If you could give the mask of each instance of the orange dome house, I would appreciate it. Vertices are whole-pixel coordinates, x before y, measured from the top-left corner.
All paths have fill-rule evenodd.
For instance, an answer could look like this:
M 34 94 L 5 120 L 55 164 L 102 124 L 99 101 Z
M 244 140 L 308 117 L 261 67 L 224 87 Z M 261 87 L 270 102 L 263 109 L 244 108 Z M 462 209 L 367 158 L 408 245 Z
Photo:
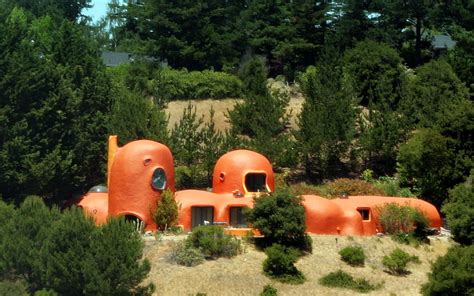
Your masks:
M 180 206 L 178 222 L 187 231 L 198 225 L 207 224 L 215 224 L 228 225 L 237 230 L 232 233 L 244 234 L 248 229 L 243 212 L 243 208 L 248 207 L 253 207 L 253 197 L 259 195 L 264 192 L 270 192 L 274 191 L 274 176 L 272 167 L 267 158 L 260 154 L 249 150 L 236 150 L 225 154 L 216 163 L 213 174 L 213 185 L 212 192 L 195 190 L 186 190 L 176 192 L 176 200 Z
M 122 147 L 117 147 L 117 137 L 112 135 L 109 139 L 108 172 L 108 193 L 102 192 L 89 192 L 77 201 L 77 205 L 83 208 L 87 214 L 92 216 L 98 224 L 105 222 L 108 216 L 116 216 L 121 215 L 134 220 L 138 220 L 143 223 L 146 229 L 152 230 L 157 228 L 152 218 L 151 214 L 163 190 L 169 188 L 174 191 L 174 167 L 172 154 L 168 147 L 157 142 L 146 140 L 140 140 L 131 142 Z
M 395 203 L 401 206 L 410 206 L 418 209 L 425 214 L 429 221 L 431 227 L 438 228 L 442 226 L 441 218 L 436 208 L 428 202 L 414 198 L 389 197 L 375 196 L 352 196 L 330 200 L 314 195 L 303 195 L 303 205 L 306 211 L 306 218 L 307 232 L 318 234 L 366 235 L 373 235 L 384 230 L 380 228 L 379 213 L 379 209 L 386 204 Z
M 72 201 L 80 207 L 99 224 L 104 223 L 109 216 L 124 216 L 135 221 L 139 221 L 148 230 L 155 230 L 156 226 L 151 216 L 162 191 L 168 188 L 174 191 L 174 167 L 172 154 L 168 147 L 157 142 L 146 140 L 133 141 L 121 147 L 117 147 L 117 137 L 112 135 L 109 139 L 108 172 L 108 189 L 103 186 L 95 186 L 85 195 Z M 212 191 L 186 190 L 176 192 L 175 197 L 179 207 L 178 223 L 188 232 L 196 226 L 204 224 L 217 224 L 230 226 L 228 232 L 243 235 L 249 230 L 243 211 L 247 207 L 253 207 L 254 197 L 265 198 L 262 194 L 275 191 L 274 173 L 270 161 L 261 154 L 247 150 L 236 150 L 224 154 L 217 162 L 214 169 L 212 183 Z M 411 206 L 420 210 L 427 216 L 432 227 L 438 228 L 442 225 L 439 213 L 434 206 L 425 201 L 414 198 L 385 197 L 377 196 L 352 196 L 330 200 L 319 196 L 311 195 L 303 195 L 302 201 L 306 214 L 306 232 L 317 234 L 372 235 L 380 231 L 379 208 L 388 203 Z

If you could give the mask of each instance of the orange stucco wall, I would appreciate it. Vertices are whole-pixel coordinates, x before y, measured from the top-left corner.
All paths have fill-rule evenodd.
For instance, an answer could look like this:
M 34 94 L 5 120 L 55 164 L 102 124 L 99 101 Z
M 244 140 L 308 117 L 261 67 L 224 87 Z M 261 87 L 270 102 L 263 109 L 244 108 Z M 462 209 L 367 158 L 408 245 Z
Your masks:
M 151 181 L 154 170 L 160 168 L 166 172 L 167 187 L 174 191 L 174 166 L 171 151 L 164 145 L 153 141 L 143 140 L 135 141 L 119 148 L 116 144 L 117 138 L 112 136 L 109 140 L 109 168 L 108 177 L 109 193 L 89 193 L 74 202 L 80 206 L 100 224 L 105 222 L 108 216 L 125 215 L 135 216 L 144 222 L 147 230 L 155 230 L 156 226 L 151 218 L 151 214 L 162 191 L 153 188 Z M 253 207 L 253 197 L 261 195 L 261 192 L 249 192 L 245 186 L 245 174 L 250 173 L 265 173 L 267 191 L 274 191 L 274 174 L 270 161 L 262 155 L 249 150 L 237 150 L 224 154 L 217 162 L 214 170 L 212 192 L 197 190 L 185 190 L 176 192 L 175 197 L 180 207 L 178 222 L 186 231 L 192 230 L 192 207 L 212 207 L 214 211 L 213 221 L 230 224 L 230 208 L 235 207 Z M 315 195 L 303 195 L 303 199 L 306 215 L 307 232 L 318 234 L 371 235 L 381 230 L 379 225 L 377 208 L 387 203 L 394 203 L 416 207 L 425 213 L 429 219 L 432 227 L 440 228 L 442 222 L 439 213 L 434 206 L 420 199 L 374 196 L 353 196 L 330 200 Z M 369 219 L 364 221 L 358 209 L 364 209 L 370 212 Z
M 372 235 L 384 229 L 380 229 L 378 208 L 388 203 L 396 203 L 400 205 L 407 205 L 417 208 L 423 212 L 428 218 L 432 227 L 438 228 L 441 227 L 442 223 L 439 213 L 434 206 L 427 202 L 419 199 L 411 198 L 388 197 L 376 196 L 352 196 L 330 200 L 318 196 L 310 195 L 305 195 L 303 198 L 303 204 L 305 208 L 307 229 L 308 233 L 334 234 L 351 235 Z M 364 222 L 358 209 L 369 210 L 369 219 Z
M 107 221 L 108 215 L 108 193 L 100 193 L 92 192 L 85 195 L 74 201 L 76 205 L 84 210 L 84 212 L 91 216 L 95 220 L 97 224 L 103 224 Z
M 274 176 L 271 164 L 267 158 L 260 154 L 253 151 L 245 150 L 235 150 L 222 155 L 216 163 L 213 173 L 213 192 L 218 194 L 223 193 L 228 193 L 239 192 L 245 195 L 253 195 L 253 193 L 248 193 L 244 185 L 244 178 L 247 173 L 265 173 L 267 177 L 266 183 L 269 191 L 274 191 Z

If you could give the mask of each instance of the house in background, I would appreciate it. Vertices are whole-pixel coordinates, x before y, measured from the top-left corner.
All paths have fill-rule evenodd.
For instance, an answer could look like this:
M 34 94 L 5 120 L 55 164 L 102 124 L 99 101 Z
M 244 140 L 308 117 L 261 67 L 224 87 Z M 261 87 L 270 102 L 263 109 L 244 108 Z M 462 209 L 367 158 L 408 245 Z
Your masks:
M 102 51 L 101 58 L 104 64 L 108 67 L 114 67 L 118 66 L 122 64 L 128 64 L 132 62 L 141 58 L 148 62 L 154 62 L 159 61 L 159 68 L 165 67 L 168 65 L 166 61 L 146 56 L 142 56 L 134 54 L 127 52 Z

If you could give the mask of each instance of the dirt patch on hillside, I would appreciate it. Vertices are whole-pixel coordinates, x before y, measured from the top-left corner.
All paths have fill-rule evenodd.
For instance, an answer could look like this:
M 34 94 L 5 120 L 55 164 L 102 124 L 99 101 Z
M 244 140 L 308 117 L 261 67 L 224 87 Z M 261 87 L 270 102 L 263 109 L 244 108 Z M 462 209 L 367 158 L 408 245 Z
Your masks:
M 227 119 L 226 114 L 228 110 L 232 110 L 237 102 L 242 101 L 239 99 L 228 99 L 214 100 L 208 99 L 206 100 L 187 100 L 173 101 L 168 104 L 166 111 L 169 116 L 169 128 L 172 128 L 179 121 L 182 116 L 184 109 L 190 104 L 196 107 L 196 112 L 199 117 L 204 116 L 204 120 L 205 122 L 209 121 L 209 110 L 213 107 L 215 111 L 214 119 L 216 124 L 217 129 L 222 131 L 229 128 L 230 124 Z M 292 129 L 297 127 L 296 121 L 297 115 L 301 110 L 304 99 L 300 96 L 289 99 L 291 100 L 287 111 L 291 114 L 291 118 L 290 122 Z
M 437 257 L 444 255 L 452 243 L 443 239 L 433 239 L 430 245 L 421 246 L 417 248 L 396 243 L 387 237 L 346 237 L 326 235 L 313 235 L 313 253 L 300 259 L 297 263 L 297 267 L 304 273 L 307 279 L 305 283 L 301 285 L 282 284 L 271 280 L 262 274 L 262 263 L 266 257 L 264 253 L 256 250 L 252 245 L 246 245 L 244 254 L 237 256 L 232 259 L 220 259 L 213 261 L 208 261 L 203 264 L 193 267 L 185 267 L 174 264 L 169 260 L 171 248 L 176 242 L 172 240 L 164 240 L 160 242 L 146 242 L 145 255 L 153 264 L 147 282 L 152 281 L 157 287 L 155 295 L 194 295 L 200 292 L 209 295 L 258 295 L 266 284 L 272 284 L 278 291 L 278 295 L 358 295 L 358 293 L 350 290 L 326 288 L 318 284 L 318 279 L 328 273 L 341 269 L 356 277 L 363 277 L 374 283 L 383 283 L 383 287 L 379 290 L 360 295 L 420 295 L 419 291 L 422 284 L 427 281 L 427 274 L 430 270 L 430 264 L 435 261 Z M 411 254 L 419 257 L 421 264 L 409 264 L 408 268 L 410 274 L 403 277 L 392 276 L 386 273 L 381 262 L 383 256 L 389 254 L 396 246 Z M 341 261 L 337 251 L 348 245 L 361 245 L 364 249 L 367 256 L 365 267 L 351 267 Z

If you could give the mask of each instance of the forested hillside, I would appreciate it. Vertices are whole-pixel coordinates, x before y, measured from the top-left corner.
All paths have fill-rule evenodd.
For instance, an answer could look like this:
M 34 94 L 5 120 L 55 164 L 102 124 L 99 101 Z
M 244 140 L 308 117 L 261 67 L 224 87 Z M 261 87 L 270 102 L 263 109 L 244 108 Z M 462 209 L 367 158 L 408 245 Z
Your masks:
M 134 254 L 120 253 L 121 248 L 112 247 L 136 269 L 127 276 L 108 283 L 108 277 L 121 274 L 128 266 L 117 264 L 107 251 L 117 240 L 116 233 L 130 233 L 130 225 L 114 220 L 101 229 L 73 210 L 61 215 L 54 206 L 85 192 L 92 186 L 106 183 L 107 135 L 117 134 L 121 145 L 137 139 L 150 139 L 169 145 L 175 160 L 177 189 L 209 187 L 214 163 L 225 152 L 238 148 L 254 149 L 268 157 L 277 172 L 277 186 L 290 186 L 296 194 L 312 192 L 331 197 L 356 193 L 420 197 L 436 205 L 446 215 L 456 241 L 469 246 L 448 252 L 454 259 L 472 255 L 474 95 L 474 2 L 469 0 L 438 1 L 392 0 L 342 1 L 280 0 L 127 0 L 109 0 L 107 17 L 94 24 L 83 12 L 94 3 L 90 0 L 0 0 L 0 239 L 0 279 L 24 279 L 30 292 L 45 288 L 81 294 L 104 292 L 128 294 L 148 293 L 153 287 L 137 287 L 149 271 L 148 262 L 139 263 L 143 247 L 137 235 L 119 241 Z M 170 126 L 166 109 L 177 105 L 176 101 L 232 99 L 233 104 L 225 111 L 226 129 L 216 126 L 212 107 L 204 120 L 191 103 L 181 110 L 182 117 Z M 424 292 L 429 295 L 441 290 L 434 279 L 458 261 L 438 261 Z M 104 52 L 122 52 L 128 59 L 107 67 L 102 58 Z M 91 273 L 102 274 L 104 281 L 93 281 L 76 272 L 87 265 Z M 298 113 L 290 110 L 290 97 L 304 100 Z M 70 261 L 77 265 L 65 269 L 63 263 Z M 95 243 L 91 237 L 104 239 L 103 245 Z
M 70 197 L 104 181 L 105 143 L 108 134 L 118 134 L 122 144 L 138 138 L 154 139 L 169 144 L 184 177 L 194 176 L 188 186 L 207 187 L 214 160 L 224 152 L 237 147 L 245 147 L 259 151 L 271 159 L 276 169 L 289 168 L 291 172 L 300 172 L 295 178 L 314 184 L 340 177 L 358 176 L 366 170 L 375 177 L 396 175 L 400 185 L 440 205 L 447 195 L 447 190 L 465 179 L 472 168 L 473 6 L 469 1 L 333 1 L 110 1 L 107 16 L 95 24 L 83 15 L 83 9 L 93 5 L 89 0 L 71 1 L 1 1 L 1 70 L 0 83 L 1 103 L 0 192 L 4 199 L 19 202 L 28 194 L 36 194 L 59 201 Z M 227 115 L 230 128 L 223 132 L 212 123 L 204 123 L 191 105 L 184 111 L 182 119 L 171 128 L 166 128 L 168 119 L 163 110 L 172 100 L 243 98 Z M 106 68 L 99 57 L 105 50 L 127 52 L 133 55 L 132 63 Z M 289 128 L 289 91 L 301 93 L 305 100 L 301 112 L 297 116 L 297 129 Z M 440 48 L 435 41 L 438 35 L 450 36 L 456 42 L 453 48 Z M 274 78 L 291 87 L 276 90 L 267 88 L 267 78 Z

